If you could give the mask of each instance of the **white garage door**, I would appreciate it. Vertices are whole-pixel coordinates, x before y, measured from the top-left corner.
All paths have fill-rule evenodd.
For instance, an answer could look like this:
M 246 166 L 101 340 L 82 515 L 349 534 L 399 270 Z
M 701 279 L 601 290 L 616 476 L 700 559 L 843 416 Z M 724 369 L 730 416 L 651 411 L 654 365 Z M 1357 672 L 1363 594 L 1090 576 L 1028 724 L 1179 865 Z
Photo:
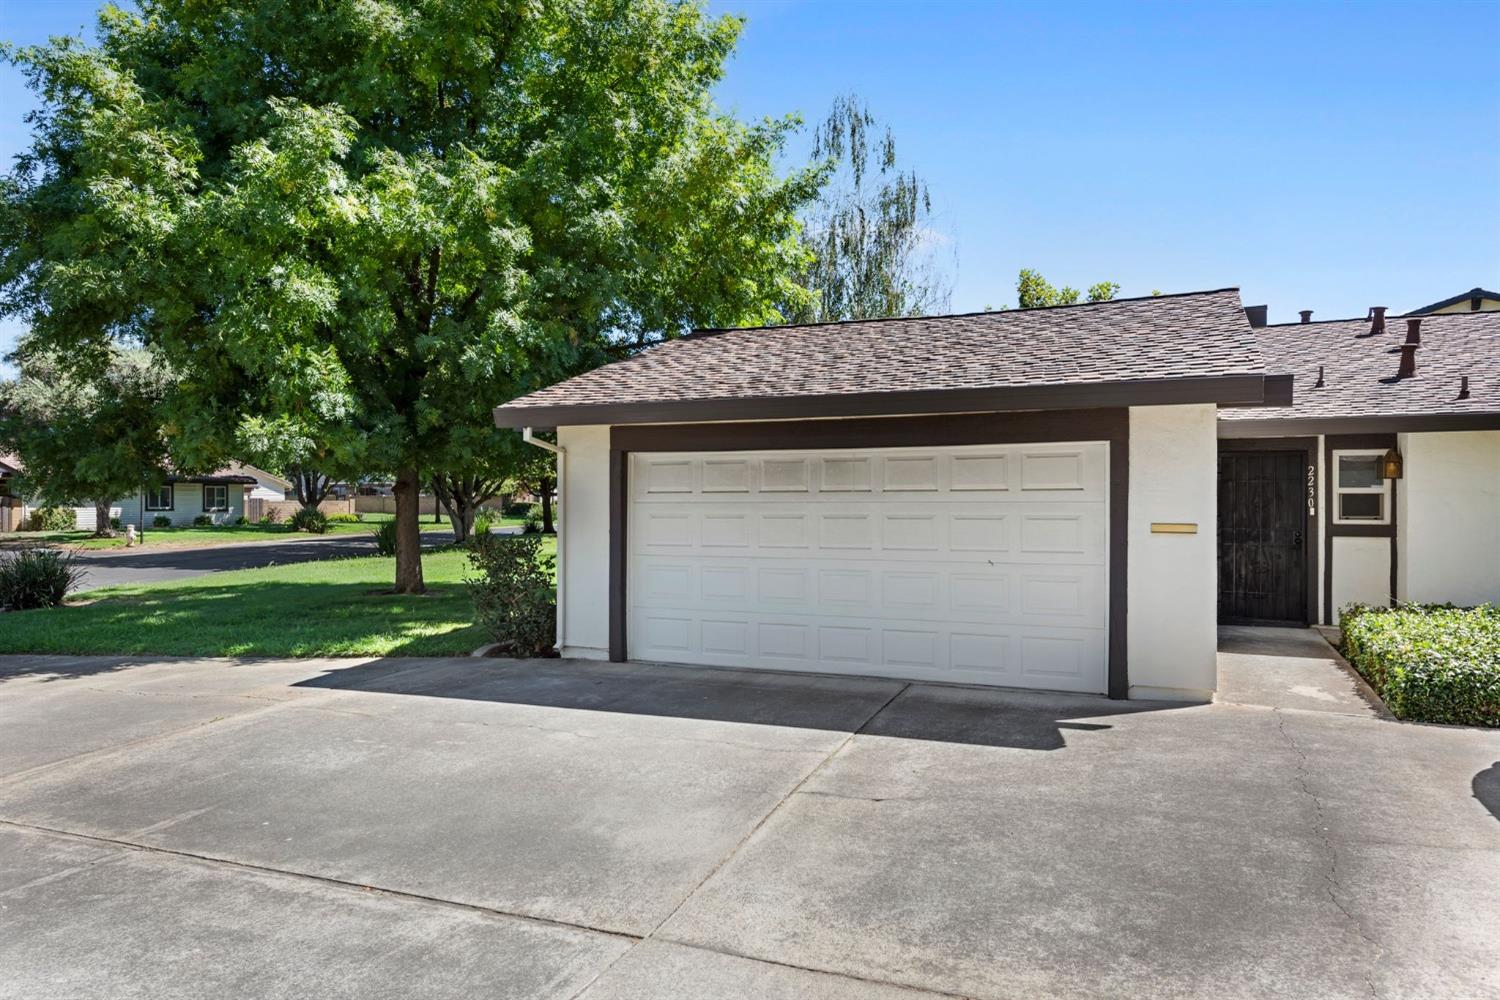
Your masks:
M 632 455 L 630 484 L 627 644 L 630 658 L 650 661 L 860 674 L 1089 692 L 1106 691 L 1107 542 L 1107 443 L 1070 443 L 963 447 Z

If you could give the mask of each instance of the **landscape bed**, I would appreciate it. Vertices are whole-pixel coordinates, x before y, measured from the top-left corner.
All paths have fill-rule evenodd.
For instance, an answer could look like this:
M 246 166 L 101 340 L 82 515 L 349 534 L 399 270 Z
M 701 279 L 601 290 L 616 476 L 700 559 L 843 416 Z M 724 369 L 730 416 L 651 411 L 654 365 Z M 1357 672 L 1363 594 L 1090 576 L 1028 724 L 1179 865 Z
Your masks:
M 491 640 L 475 623 L 474 605 L 464 580 L 472 574 L 466 551 L 452 548 L 425 553 L 422 564 L 429 593 L 417 596 L 389 594 L 394 574 L 394 558 L 376 556 L 329 560 L 218 573 L 167 583 L 112 587 L 80 594 L 60 608 L 6 613 L 0 619 L 0 653 L 307 657 L 325 656 L 464 655 Z M 556 540 L 548 537 L 544 542 L 550 552 Z
M 1407 605 L 1392 609 L 1357 605 L 1344 609 L 1340 619 L 1344 656 L 1369 682 L 1397 718 L 1421 722 L 1500 727 L 1500 607 L 1485 605 L 1467 609 L 1444 606 Z

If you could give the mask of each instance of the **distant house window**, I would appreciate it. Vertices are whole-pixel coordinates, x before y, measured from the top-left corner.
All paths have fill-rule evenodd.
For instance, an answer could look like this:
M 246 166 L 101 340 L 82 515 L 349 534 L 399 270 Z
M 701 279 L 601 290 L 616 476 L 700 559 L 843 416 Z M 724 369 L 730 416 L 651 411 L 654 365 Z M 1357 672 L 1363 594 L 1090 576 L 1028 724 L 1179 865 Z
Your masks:
M 148 511 L 170 511 L 174 509 L 174 487 L 170 483 L 160 487 L 146 490 L 145 506 Z
M 1370 451 L 1334 451 L 1335 499 L 1334 524 L 1390 524 L 1390 481 L 1382 478 L 1381 472 L 1382 450 Z
M 228 486 L 221 484 L 205 484 L 203 488 L 203 512 L 224 512 L 229 510 L 228 493 Z

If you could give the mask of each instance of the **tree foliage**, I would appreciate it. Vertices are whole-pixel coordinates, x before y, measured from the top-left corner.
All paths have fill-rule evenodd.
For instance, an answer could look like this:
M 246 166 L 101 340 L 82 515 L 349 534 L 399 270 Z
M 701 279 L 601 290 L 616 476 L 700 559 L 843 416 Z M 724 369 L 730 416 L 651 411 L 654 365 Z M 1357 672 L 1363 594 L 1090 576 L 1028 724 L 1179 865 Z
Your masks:
M 245 0 L 142 0 L 135 12 L 106 9 L 93 50 L 65 40 L 15 53 L 43 100 L 32 149 L 4 185 L 0 309 L 29 318 L 42 343 L 99 346 L 124 332 L 139 336 L 190 375 L 170 399 L 174 457 L 187 467 L 211 466 L 236 451 L 281 466 L 333 460 L 396 474 L 398 590 L 422 589 L 415 503 L 424 470 L 475 471 L 501 440 L 489 417 L 493 405 L 603 361 L 612 345 L 675 335 L 694 327 L 766 323 L 806 298 L 795 214 L 816 192 L 817 170 L 780 176 L 772 166 L 794 121 L 742 123 L 715 110 L 710 99 L 741 22 L 667 0 L 408 0 L 284 4 Z
M 830 173 L 830 179 L 806 219 L 805 239 L 812 257 L 803 282 L 817 295 L 806 307 L 790 312 L 795 321 L 815 322 L 916 315 L 946 310 L 950 296 L 947 277 L 938 266 L 931 200 L 926 182 L 915 171 L 899 166 L 893 132 L 879 123 L 861 99 L 851 95 L 837 98 L 829 115 L 813 133 L 813 155 Z
M 169 369 L 148 351 L 113 348 L 84 374 L 53 352 L 27 350 L 23 343 L 20 377 L 0 388 L 0 449 L 16 452 L 24 465 L 21 489 L 44 503 L 67 506 L 93 504 L 98 512 L 95 533 L 109 534 L 109 507 L 114 500 L 139 492 L 147 482 L 160 483 L 167 460 L 166 434 L 159 420 L 159 409 L 173 382 Z
M 1023 269 L 1019 273 L 1017 287 L 1019 308 L 1025 309 L 1074 304 L 1079 302 L 1081 294 L 1078 289 L 1067 286 L 1055 288 L 1037 270 Z M 1117 282 L 1102 281 L 1090 286 L 1087 291 L 1087 302 L 1098 302 L 1112 300 L 1121 289 Z

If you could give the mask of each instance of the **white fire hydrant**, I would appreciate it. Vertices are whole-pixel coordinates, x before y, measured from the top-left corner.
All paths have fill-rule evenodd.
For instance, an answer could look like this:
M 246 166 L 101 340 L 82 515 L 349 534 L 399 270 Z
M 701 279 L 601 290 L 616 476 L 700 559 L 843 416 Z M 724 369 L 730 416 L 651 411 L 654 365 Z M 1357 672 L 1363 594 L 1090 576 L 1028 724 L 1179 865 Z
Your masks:
M 135 525 L 131 524 L 125 526 L 125 547 L 134 547 L 138 542 L 138 537 Z

